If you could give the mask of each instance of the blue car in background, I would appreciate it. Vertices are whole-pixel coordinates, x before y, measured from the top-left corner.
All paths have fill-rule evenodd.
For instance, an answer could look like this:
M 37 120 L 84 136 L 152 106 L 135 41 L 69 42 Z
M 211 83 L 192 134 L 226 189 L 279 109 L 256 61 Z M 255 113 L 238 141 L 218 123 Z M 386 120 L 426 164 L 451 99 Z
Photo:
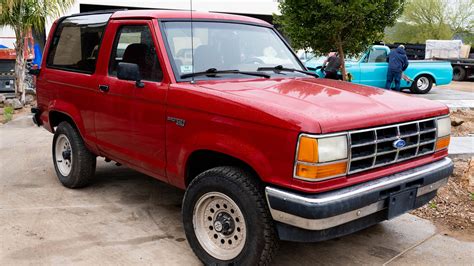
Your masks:
M 387 46 L 379 45 L 375 45 L 371 47 L 357 59 L 350 59 L 345 61 L 346 68 L 347 72 L 351 74 L 353 83 L 367 85 L 381 88 L 385 87 L 388 66 L 387 59 L 390 50 Z M 434 84 L 438 85 L 445 85 L 451 83 L 453 72 L 451 62 L 422 60 L 415 61 L 409 61 L 409 65 L 404 74 L 414 81 L 410 82 L 403 80 L 401 82 L 401 88 L 410 89 L 412 93 L 423 94 L 428 93 Z M 324 73 L 321 68 L 322 64 L 321 58 L 316 57 L 304 63 L 308 70 L 313 71 L 321 77 L 324 77 Z

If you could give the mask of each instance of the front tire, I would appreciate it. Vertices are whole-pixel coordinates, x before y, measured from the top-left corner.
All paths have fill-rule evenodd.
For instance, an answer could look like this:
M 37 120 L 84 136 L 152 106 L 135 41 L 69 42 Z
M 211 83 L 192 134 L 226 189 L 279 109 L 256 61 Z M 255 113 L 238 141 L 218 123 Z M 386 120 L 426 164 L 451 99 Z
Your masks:
M 279 242 L 273 222 L 259 185 L 251 174 L 234 167 L 217 167 L 202 173 L 193 180 L 186 191 L 183 202 L 183 220 L 186 236 L 191 247 L 199 259 L 206 265 L 225 265 L 229 264 L 240 265 L 268 265 L 274 253 L 278 247 Z
M 433 84 L 433 80 L 430 76 L 424 75 L 422 75 L 417 77 L 413 83 L 411 89 L 410 87 L 411 92 L 418 94 L 425 94 L 429 92 L 432 88 Z
M 89 151 L 85 145 L 82 138 L 76 129 L 72 125 L 67 122 L 61 122 L 56 129 L 53 140 L 52 150 L 54 167 L 59 180 L 62 184 L 64 186 L 68 188 L 78 188 L 86 186 L 94 176 L 96 167 L 96 156 Z
M 454 66 L 453 69 L 453 80 L 458 81 L 462 81 L 466 79 L 466 71 L 463 67 L 459 66 Z

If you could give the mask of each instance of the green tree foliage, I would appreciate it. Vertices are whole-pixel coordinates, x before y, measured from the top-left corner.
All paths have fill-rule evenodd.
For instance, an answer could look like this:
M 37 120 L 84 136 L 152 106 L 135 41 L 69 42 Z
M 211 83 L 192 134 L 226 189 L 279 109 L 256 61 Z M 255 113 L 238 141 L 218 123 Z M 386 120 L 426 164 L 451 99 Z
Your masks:
M 283 0 L 279 6 L 282 16 L 275 16 L 276 22 L 281 26 L 284 33 L 290 40 L 293 47 L 297 49 L 311 48 L 317 53 L 327 53 L 331 51 L 338 51 L 341 59 L 343 79 L 347 78 L 343 59 L 345 54 L 353 55 L 362 52 L 367 46 L 375 41 L 380 40 L 383 35 L 385 27 L 393 25 L 403 10 L 404 0 Z
M 403 14 L 399 22 L 393 27 L 386 30 L 386 35 L 384 40 L 387 42 L 397 42 L 424 43 L 428 39 L 451 39 L 456 36 L 461 37 L 468 43 L 472 43 L 474 35 L 474 0 L 410 0 L 407 3 Z
M 16 36 L 16 41 L 15 45 L 16 57 L 15 71 L 16 77 L 16 91 L 21 94 L 21 98 L 24 103 L 25 96 L 25 56 L 24 52 L 25 41 L 24 36 L 34 27 L 39 30 L 44 30 L 44 24 L 46 19 L 54 19 L 73 5 L 74 0 L 1 0 L 0 9 L 0 26 L 8 26 L 12 28 Z

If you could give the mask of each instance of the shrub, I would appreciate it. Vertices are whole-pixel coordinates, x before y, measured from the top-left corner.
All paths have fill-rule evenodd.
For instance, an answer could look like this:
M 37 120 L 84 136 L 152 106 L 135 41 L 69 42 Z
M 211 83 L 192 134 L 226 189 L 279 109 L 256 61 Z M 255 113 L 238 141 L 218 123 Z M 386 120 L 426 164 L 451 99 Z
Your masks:
M 4 112 L 3 117 L 4 115 L 4 121 L 7 122 L 11 121 L 13 117 L 14 110 L 13 107 L 9 106 L 4 108 Z

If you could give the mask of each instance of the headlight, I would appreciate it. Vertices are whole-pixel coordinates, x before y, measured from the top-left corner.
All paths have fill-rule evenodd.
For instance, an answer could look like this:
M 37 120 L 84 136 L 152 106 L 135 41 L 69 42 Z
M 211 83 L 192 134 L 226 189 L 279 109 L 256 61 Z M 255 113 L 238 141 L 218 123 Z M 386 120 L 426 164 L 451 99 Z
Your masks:
M 451 126 L 451 122 L 449 117 L 443 117 L 445 118 L 441 118 L 437 119 L 437 133 L 436 150 L 440 150 L 443 149 L 448 148 L 450 141 Z
M 347 141 L 347 135 L 327 136 L 319 137 L 302 134 L 299 138 L 294 173 L 294 177 L 310 181 L 318 181 L 339 176 L 345 175 L 347 170 L 347 160 L 348 156 Z

